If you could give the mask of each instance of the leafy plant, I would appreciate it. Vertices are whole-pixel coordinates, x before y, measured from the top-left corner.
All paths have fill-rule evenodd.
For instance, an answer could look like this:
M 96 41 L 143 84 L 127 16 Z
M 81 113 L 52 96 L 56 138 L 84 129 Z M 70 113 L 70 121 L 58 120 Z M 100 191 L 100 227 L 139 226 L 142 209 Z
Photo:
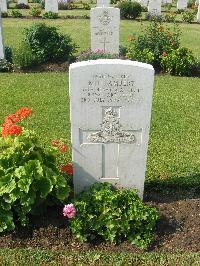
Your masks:
M 30 11 L 29 14 L 34 17 L 39 17 L 41 14 L 41 9 L 35 6 L 33 6 Z
M 131 243 L 142 248 L 146 247 L 150 242 L 152 238 L 152 231 L 158 216 L 157 209 L 151 208 L 142 202 L 139 197 L 136 190 L 129 190 L 125 189 L 115 190 L 110 183 L 95 183 L 89 190 L 78 195 L 73 202 L 76 210 L 76 214 L 70 221 L 70 227 L 74 235 L 81 241 L 93 240 L 99 237 L 108 242 L 116 243 L 126 239 Z
M 58 14 L 51 11 L 47 12 L 45 12 L 42 17 L 45 19 L 57 19 L 58 18 Z
M 120 57 L 117 55 L 109 54 L 102 52 L 104 51 L 99 49 L 95 52 L 94 52 L 89 49 L 85 51 L 84 51 L 78 56 L 76 61 L 85 61 L 89 60 L 106 59 L 112 59 Z
M 38 64 L 36 56 L 33 53 L 31 49 L 27 44 L 23 43 L 22 43 L 20 47 L 16 50 L 14 57 L 14 61 L 15 65 L 21 69 L 26 69 Z
M 168 53 L 163 53 L 163 55 L 161 57 L 161 65 L 164 70 L 169 73 L 175 75 L 184 76 L 188 76 L 192 75 L 193 69 L 194 69 L 196 64 L 197 64 L 195 59 L 192 53 L 192 51 L 186 48 L 179 48 L 177 49 L 172 51 Z
M 87 3 L 83 3 L 83 9 L 86 10 L 90 10 L 91 8 L 91 6 Z
M 18 18 L 22 17 L 22 13 L 20 11 L 16 10 L 12 10 L 11 12 L 11 16 L 17 18 Z
M 16 7 L 14 8 L 19 9 L 30 9 L 30 6 L 23 3 L 19 3 L 21 4 L 16 4 Z
M 164 18 L 166 22 L 170 22 L 174 23 L 176 20 L 177 14 L 174 12 L 167 12 L 164 16 Z
M 186 22 L 190 23 L 194 20 L 195 14 L 194 12 L 189 10 L 185 10 L 181 15 L 182 15 L 182 20 Z
M 35 133 L 31 131 L 25 130 L 20 126 L 16 124 L 31 114 L 32 111 L 28 107 L 23 107 L 14 114 L 11 114 L 6 117 L 2 126 L 2 135 L 0 138 L 0 231 L 10 230 L 14 229 L 17 222 L 19 221 L 23 227 L 28 224 L 28 214 L 34 214 L 34 210 L 37 208 L 41 208 L 50 201 L 63 202 L 69 196 L 69 187 L 66 180 L 59 171 L 56 165 L 56 148 L 52 147 L 43 148 L 39 143 Z
M 2 12 L 1 15 L 2 18 L 4 18 L 8 17 L 8 13 L 6 12 Z
M 121 18 L 130 19 L 134 19 L 140 16 L 142 11 L 142 7 L 141 4 L 135 1 L 132 2 L 128 0 L 124 1 L 118 3 L 118 8 L 120 8 L 120 10 Z
M 5 59 L 0 59 L 0 72 L 9 72 L 13 69 L 13 65 L 8 61 Z
M 73 43 L 71 37 L 68 35 L 64 35 L 58 32 L 57 28 L 55 27 L 47 26 L 46 24 L 42 23 L 37 23 L 39 24 L 34 24 L 25 30 L 25 42 L 30 48 L 30 49 L 37 60 L 38 63 L 47 62 L 52 62 L 65 61 L 70 59 L 75 51 L 77 46 Z
M 13 63 L 13 55 L 12 48 L 8 46 L 5 46 L 5 58 L 9 63 Z

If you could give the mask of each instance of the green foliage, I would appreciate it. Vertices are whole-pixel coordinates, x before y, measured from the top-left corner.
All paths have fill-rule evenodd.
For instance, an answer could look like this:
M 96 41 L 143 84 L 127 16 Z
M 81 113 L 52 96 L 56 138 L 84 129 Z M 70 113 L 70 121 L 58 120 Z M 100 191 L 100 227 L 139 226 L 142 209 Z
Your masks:
M 110 183 L 95 183 L 88 191 L 80 194 L 75 198 L 74 203 L 77 213 L 74 218 L 71 219 L 70 228 L 77 238 L 81 241 L 93 240 L 99 237 L 106 241 L 116 243 L 128 239 L 129 242 L 139 247 L 144 248 L 149 244 L 152 238 L 152 231 L 158 216 L 156 209 L 149 207 L 142 202 L 139 197 L 136 190 L 129 190 L 125 189 L 115 190 Z
M 10 72 L 11 71 L 13 67 L 11 63 L 5 59 L 0 59 L 0 72 Z
M 175 24 L 173 31 L 165 26 L 161 23 L 153 21 L 146 29 L 141 35 L 139 35 L 137 39 L 133 38 L 130 42 L 127 55 L 126 55 L 128 59 L 136 60 L 147 63 L 151 63 L 154 67 L 160 69 L 160 63 L 161 59 L 160 56 L 165 52 L 169 52 L 179 47 L 179 42 L 180 34 L 178 29 Z
M 142 11 L 142 7 L 139 2 L 134 1 L 132 2 L 128 0 L 124 1 L 118 3 L 118 8 L 120 8 L 120 12 L 121 18 L 130 19 L 134 19 L 140 16 Z
M 187 7 L 190 8 L 194 8 L 195 4 L 196 1 L 194 0 L 188 0 L 187 3 Z
M 22 44 L 16 51 L 14 57 L 14 61 L 15 65 L 21 69 L 26 69 L 31 67 L 35 65 L 37 65 L 37 60 L 36 56 L 32 53 L 32 51 L 28 45 L 24 43 L 22 43 Z
M 16 4 L 16 7 L 14 8 L 19 9 L 30 9 L 30 6 L 23 3 L 19 3 L 21 4 Z
M 2 12 L 1 15 L 2 18 L 4 18 L 8 17 L 8 13 L 6 12 Z
M 82 5 L 83 3 L 83 9 L 86 10 L 90 10 L 91 8 L 91 7 L 88 3 L 84 3 L 83 1 Z
M 56 164 L 56 150 L 53 148 L 43 148 L 38 142 L 36 135 L 30 131 L 24 131 L 21 135 L 14 137 L 10 136 L 4 137 L 0 137 L 0 232 L 14 229 L 17 221 L 19 221 L 22 226 L 26 226 L 28 222 L 28 217 L 26 216 L 36 208 L 41 208 L 42 204 L 48 203 L 49 195 L 57 202 L 66 200 L 69 194 L 69 187 L 65 179 L 58 170 Z
M 165 12 L 164 18 L 165 22 L 170 22 L 175 23 L 177 15 L 175 12 L 167 12 L 166 14 Z
M 56 27 L 47 26 L 46 24 L 42 23 L 37 23 L 39 24 L 34 24 L 28 28 L 25 29 L 25 42 L 27 46 L 29 46 L 32 53 L 36 58 L 38 63 L 47 62 L 52 62 L 65 61 L 70 59 L 73 55 L 73 54 L 76 50 L 76 46 L 72 41 L 70 36 L 59 33 Z
M 22 13 L 20 11 L 16 10 L 12 10 L 11 12 L 11 16 L 15 18 L 19 18 L 22 17 Z
M 12 48 L 8 46 L 5 46 L 5 58 L 9 63 L 13 63 L 13 55 Z
M 51 11 L 47 12 L 45 12 L 42 17 L 45 19 L 57 19 L 58 18 L 58 14 Z
M 195 13 L 193 11 L 189 10 L 185 10 L 181 15 L 182 15 L 182 20 L 185 22 L 191 23 L 194 19 L 195 17 Z
M 41 14 L 41 9 L 35 6 L 33 6 L 30 11 L 29 14 L 34 17 L 39 17 Z
M 101 50 L 97 50 L 96 52 L 92 52 L 89 48 L 88 50 L 84 51 L 77 57 L 76 61 L 85 61 L 89 60 L 106 59 L 112 59 L 120 57 L 118 55 L 108 54 L 105 53 Z
M 174 75 L 185 76 L 191 76 L 196 64 L 196 61 L 192 53 L 192 51 L 186 48 L 179 48 L 175 50 L 173 50 L 167 54 L 162 56 L 161 63 L 162 68 L 167 72 Z

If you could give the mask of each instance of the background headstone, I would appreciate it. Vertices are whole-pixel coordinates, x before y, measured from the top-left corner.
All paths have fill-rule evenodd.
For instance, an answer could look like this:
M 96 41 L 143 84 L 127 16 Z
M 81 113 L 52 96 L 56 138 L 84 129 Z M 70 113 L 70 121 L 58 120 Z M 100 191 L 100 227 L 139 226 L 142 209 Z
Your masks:
M 1 13 L 0 16 L 0 59 L 4 59 L 5 57 L 4 48 L 3 37 L 2 26 L 2 22 Z
M 45 0 L 45 12 L 49 12 L 50 11 L 54 13 L 58 13 L 58 1 L 56 0 Z
M 28 5 L 28 0 L 18 0 L 18 4 L 23 4 Z
M 177 3 L 177 10 L 183 10 L 187 8 L 187 0 L 178 0 Z
M 120 14 L 120 10 L 117 8 L 110 7 L 106 8 L 96 7 L 98 8 L 92 8 L 91 11 L 91 50 L 95 52 L 98 50 L 101 50 L 106 53 L 115 54 L 119 54 L 119 36 Z
M 97 0 L 97 7 L 109 7 L 110 5 L 110 0 Z
M 198 6 L 197 18 L 197 22 L 200 23 L 200 3 Z
M 140 0 L 138 1 L 142 6 L 147 7 L 148 5 L 148 0 Z
M 161 14 L 161 0 L 149 0 L 148 9 L 148 13 L 153 16 L 160 16 Z
M 7 14 L 7 0 L 0 0 L 0 8 L 1 12 L 6 12 Z
M 114 59 L 88 61 L 75 63 L 70 66 L 70 96 L 71 128 L 72 144 L 73 178 L 75 193 L 82 191 L 96 181 L 105 182 L 109 182 L 119 188 L 139 188 L 141 198 L 143 193 L 146 165 L 152 98 L 153 90 L 154 70 L 152 66 L 147 64 L 126 60 Z

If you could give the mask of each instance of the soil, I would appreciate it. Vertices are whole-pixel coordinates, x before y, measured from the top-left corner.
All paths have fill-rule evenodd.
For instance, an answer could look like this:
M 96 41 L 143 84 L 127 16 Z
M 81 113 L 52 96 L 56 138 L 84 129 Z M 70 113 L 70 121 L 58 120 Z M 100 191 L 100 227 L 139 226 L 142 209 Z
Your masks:
M 200 203 L 199 192 L 196 194 L 192 192 L 180 194 L 180 191 L 174 194 L 163 194 L 154 192 L 145 194 L 145 200 L 148 205 L 156 207 L 159 210 L 160 218 L 156 225 L 154 232 L 153 241 L 146 251 L 166 251 L 171 252 L 180 251 L 191 251 L 196 252 L 200 251 Z M 99 241 L 92 243 L 79 243 L 71 234 L 69 230 L 67 220 L 62 215 L 62 208 L 55 207 L 48 210 L 45 215 L 31 217 L 31 224 L 28 229 L 18 227 L 14 232 L 2 233 L 0 235 L 0 248 L 15 248 L 17 247 L 26 248 L 30 247 L 35 248 L 57 250 L 65 249 L 73 251 L 102 250 L 111 251 L 144 252 L 144 250 L 139 249 L 126 242 L 117 245 L 113 245 Z
M 44 72 L 64 72 L 68 71 L 69 67 L 69 62 L 63 62 L 61 63 L 46 63 L 39 65 L 33 66 L 29 69 L 20 69 L 14 66 L 13 72 L 18 73 L 27 73 Z

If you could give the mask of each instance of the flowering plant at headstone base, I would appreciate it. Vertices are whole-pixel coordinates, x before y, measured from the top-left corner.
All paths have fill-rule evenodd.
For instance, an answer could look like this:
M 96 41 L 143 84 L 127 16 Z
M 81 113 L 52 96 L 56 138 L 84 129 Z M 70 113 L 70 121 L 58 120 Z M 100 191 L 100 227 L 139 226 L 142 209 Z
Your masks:
M 36 210 L 43 209 L 46 205 L 54 203 L 54 204 L 65 202 L 69 194 L 70 188 L 66 179 L 57 166 L 57 158 L 59 155 L 57 148 L 53 147 L 44 147 L 40 144 L 36 135 L 33 131 L 25 130 L 19 123 L 26 118 L 32 113 L 32 110 L 27 107 L 22 107 L 16 112 L 5 117 L 1 127 L 0 146 L 0 232 L 14 229 L 16 222 L 20 222 L 25 227 L 28 223 L 28 215 L 30 214 L 34 215 Z M 66 146 L 59 147 L 63 153 L 66 151 Z

